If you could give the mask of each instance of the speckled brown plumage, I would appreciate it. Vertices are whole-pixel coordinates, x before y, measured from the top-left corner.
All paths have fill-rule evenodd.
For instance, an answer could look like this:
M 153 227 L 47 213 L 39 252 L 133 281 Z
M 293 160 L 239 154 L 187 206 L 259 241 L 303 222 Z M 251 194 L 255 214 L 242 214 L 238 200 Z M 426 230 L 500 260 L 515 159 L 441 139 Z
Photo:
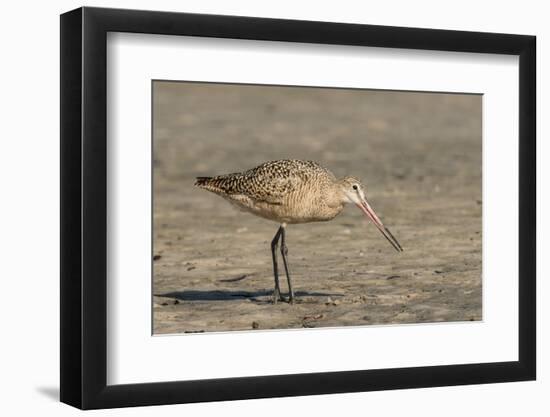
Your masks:
M 302 223 L 331 220 L 342 211 L 346 203 L 352 203 L 359 207 L 397 251 L 403 251 L 401 246 L 390 232 L 382 223 L 366 200 L 365 190 L 359 179 L 352 177 L 345 177 L 339 180 L 327 169 L 313 161 L 293 160 L 278 160 L 264 163 L 247 171 L 213 177 L 198 177 L 195 185 L 221 196 L 239 208 L 264 218 L 282 223 L 271 244 L 275 285 L 273 296 L 273 302 L 284 299 L 281 295 L 278 270 L 277 251 L 279 243 L 289 289 L 289 301 L 293 303 L 294 297 L 287 259 L 287 247 L 285 241 L 285 228 L 287 223 Z
M 247 171 L 212 177 L 198 177 L 195 185 L 219 195 L 223 197 L 238 207 L 259 216 L 281 223 L 301 223 L 330 220 L 340 213 L 344 206 L 339 185 L 343 181 L 349 181 L 350 177 L 340 181 L 327 169 L 313 161 L 295 160 L 278 160 L 264 163 Z

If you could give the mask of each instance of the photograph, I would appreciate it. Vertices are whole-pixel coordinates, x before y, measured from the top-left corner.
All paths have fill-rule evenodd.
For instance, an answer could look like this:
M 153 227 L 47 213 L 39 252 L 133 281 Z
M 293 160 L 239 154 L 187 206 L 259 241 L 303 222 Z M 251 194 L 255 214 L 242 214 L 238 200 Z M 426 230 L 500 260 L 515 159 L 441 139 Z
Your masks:
M 222 83 L 175 80 L 152 80 L 152 228 L 152 295 L 153 335 L 240 331 L 283 330 L 358 326 L 478 322 L 482 320 L 482 94 Z

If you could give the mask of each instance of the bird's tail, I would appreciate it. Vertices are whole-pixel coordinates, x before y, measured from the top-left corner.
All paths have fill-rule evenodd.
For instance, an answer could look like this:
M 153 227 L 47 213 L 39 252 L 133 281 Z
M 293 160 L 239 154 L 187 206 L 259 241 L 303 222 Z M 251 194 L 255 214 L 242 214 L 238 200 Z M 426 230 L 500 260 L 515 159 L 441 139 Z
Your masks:
M 219 194 L 235 194 L 235 185 L 234 174 L 230 174 L 228 175 L 224 175 L 213 177 L 196 177 L 195 186 Z
M 194 185 L 198 187 L 217 194 L 225 193 L 225 189 L 223 187 L 223 182 L 220 177 L 197 177 Z
M 209 183 L 213 178 L 214 177 L 196 177 L 195 186 L 202 187 L 207 186 Z

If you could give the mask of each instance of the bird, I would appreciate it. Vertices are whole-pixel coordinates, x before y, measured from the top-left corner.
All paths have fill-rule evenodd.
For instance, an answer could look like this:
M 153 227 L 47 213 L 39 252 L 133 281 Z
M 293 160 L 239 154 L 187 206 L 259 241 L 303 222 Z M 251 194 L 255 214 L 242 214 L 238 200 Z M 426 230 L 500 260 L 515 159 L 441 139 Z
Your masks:
M 273 302 L 287 301 L 281 294 L 277 251 L 279 246 L 288 285 L 288 303 L 294 303 L 295 299 L 288 263 L 288 248 L 286 244 L 286 228 L 288 224 L 296 224 L 329 221 L 339 215 L 347 204 L 354 204 L 368 217 L 396 251 L 402 252 L 403 248 L 387 227 L 385 227 L 366 199 L 366 188 L 358 178 L 349 175 L 339 179 L 330 171 L 314 161 L 294 159 L 285 159 L 265 162 L 251 169 L 245 171 L 209 177 L 205 176 L 196 177 L 195 186 L 220 196 L 241 210 L 278 223 L 279 227 L 271 242 L 274 281 Z

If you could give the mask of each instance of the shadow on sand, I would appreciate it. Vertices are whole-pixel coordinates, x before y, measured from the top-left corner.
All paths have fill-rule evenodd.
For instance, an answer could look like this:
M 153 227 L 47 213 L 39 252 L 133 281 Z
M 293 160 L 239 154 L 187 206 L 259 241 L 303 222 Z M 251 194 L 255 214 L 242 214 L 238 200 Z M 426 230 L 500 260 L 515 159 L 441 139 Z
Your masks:
M 155 294 L 155 296 L 162 297 L 172 298 L 183 301 L 226 301 L 248 299 L 255 299 L 259 297 L 271 297 L 273 290 L 249 291 L 217 290 L 187 290 L 185 291 L 178 291 L 161 294 Z M 332 297 L 341 296 L 344 294 L 318 292 L 296 291 L 295 294 L 296 297 Z

